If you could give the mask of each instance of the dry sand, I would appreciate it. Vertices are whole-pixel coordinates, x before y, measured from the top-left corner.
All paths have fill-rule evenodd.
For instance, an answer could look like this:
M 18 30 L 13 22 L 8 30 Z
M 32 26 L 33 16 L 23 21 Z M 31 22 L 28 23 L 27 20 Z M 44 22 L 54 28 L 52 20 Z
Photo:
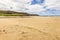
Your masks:
M 60 40 L 60 17 L 28 17 L 24 18 L 18 17 L 16 18 L 0 18 L 0 40 Z

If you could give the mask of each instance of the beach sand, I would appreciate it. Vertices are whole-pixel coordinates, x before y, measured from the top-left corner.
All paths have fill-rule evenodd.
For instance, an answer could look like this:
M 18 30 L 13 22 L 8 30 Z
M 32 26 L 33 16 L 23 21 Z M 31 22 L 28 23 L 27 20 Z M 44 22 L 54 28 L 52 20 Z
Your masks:
M 6 17 L 8 18 L 4 17 L 0 17 L 0 40 L 60 40 L 60 17 L 45 17 L 33 16 L 35 17 L 31 16 L 33 17 L 21 17 L 23 18 L 19 17 L 17 17 L 13 18 L 15 17 L 11 18 L 13 17 L 10 18 Z

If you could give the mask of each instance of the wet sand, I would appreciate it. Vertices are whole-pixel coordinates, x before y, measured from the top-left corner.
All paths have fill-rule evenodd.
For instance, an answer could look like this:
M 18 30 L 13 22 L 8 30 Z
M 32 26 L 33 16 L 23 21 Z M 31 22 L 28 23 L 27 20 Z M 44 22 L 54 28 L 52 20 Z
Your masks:
M 60 17 L 39 17 L 36 16 L 32 17 L 22 17 L 24 18 L 19 17 L 15 17 L 11 18 L 13 17 L 9 18 L 8 17 L 6 18 L 7 17 L 3 17 L 1 18 L 0 16 L 0 40 L 60 40 Z

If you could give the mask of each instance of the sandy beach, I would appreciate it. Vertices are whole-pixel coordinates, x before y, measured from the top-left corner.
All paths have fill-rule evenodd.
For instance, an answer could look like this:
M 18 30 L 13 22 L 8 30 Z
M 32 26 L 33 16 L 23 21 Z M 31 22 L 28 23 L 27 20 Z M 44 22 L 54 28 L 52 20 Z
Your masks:
M 45 17 L 33 16 L 35 17 L 31 16 L 33 17 L 12 17 L 14 18 L 10 17 L 12 18 L 8 17 L 0 17 L 0 40 L 60 40 L 60 17 Z

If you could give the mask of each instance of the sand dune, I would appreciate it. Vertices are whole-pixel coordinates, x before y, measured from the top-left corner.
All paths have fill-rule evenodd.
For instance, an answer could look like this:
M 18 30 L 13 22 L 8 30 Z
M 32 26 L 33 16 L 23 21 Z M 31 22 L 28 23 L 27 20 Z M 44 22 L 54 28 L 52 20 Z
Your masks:
M 17 17 L 15 18 L 0 18 L 0 40 L 60 40 L 60 17 L 29 17 L 23 18 L 19 17 L 21 18 Z

